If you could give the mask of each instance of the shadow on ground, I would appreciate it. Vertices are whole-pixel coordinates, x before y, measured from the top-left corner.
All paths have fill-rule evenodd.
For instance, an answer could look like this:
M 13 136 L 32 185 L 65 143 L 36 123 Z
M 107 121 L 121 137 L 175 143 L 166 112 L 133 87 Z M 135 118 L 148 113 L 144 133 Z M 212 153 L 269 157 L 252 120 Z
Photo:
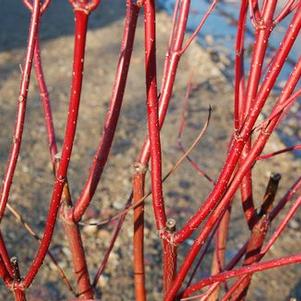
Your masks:
M 26 45 L 30 15 L 28 10 L 24 6 L 21 0 L 0 0 L 1 14 L 0 39 L 0 52 L 6 51 L 14 48 L 25 47 Z M 60 36 L 64 36 L 73 34 L 73 12 L 68 0 L 52 0 L 52 2 L 44 16 L 43 16 L 41 32 L 41 39 L 43 40 L 56 38 Z M 110 1 L 106 0 L 101 2 L 100 6 L 91 15 L 89 26 L 90 29 L 102 27 L 111 23 L 123 17 L 125 6 L 125 1 Z

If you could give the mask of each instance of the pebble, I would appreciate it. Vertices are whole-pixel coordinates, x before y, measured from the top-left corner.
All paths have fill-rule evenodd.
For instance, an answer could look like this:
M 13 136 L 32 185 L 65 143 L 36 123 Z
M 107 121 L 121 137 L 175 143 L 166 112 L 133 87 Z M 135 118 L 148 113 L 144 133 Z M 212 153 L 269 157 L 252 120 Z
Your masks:
M 295 219 L 291 219 L 288 225 L 289 227 L 290 228 L 294 230 L 296 230 L 300 229 L 300 223 L 299 221 Z
M 106 275 L 101 275 L 99 278 L 98 283 L 100 287 L 106 287 L 108 283 L 109 279 L 110 278 Z
M 205 39 L 206 43 L 210 46 L 212 46 L 214 42 L 214 37 L 213 36 L 208 34 L 209 35 L 205 35 Z
M 113 202 L 113 207 L 118 210 L 120 210 L 124 208 L 124 200 L 117 200 Z
M 92 235 L 93 234 L 97 233 L 98 229 L 99 228 L 95 225 L 87 225 L 83 227 L 83 231 L 84 233 Z M 87 223 L 91 224 L 96 223 L 99 221 L 96 219 L 89 219 Z

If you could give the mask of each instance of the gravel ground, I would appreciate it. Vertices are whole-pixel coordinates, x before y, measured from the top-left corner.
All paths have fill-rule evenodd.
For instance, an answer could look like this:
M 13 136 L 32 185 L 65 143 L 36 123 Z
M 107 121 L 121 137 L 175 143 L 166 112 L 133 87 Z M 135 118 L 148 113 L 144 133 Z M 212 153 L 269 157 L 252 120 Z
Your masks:
M 207 118 L 209 104 L 213 107 L 213 115 L 206 135 L 191 156 L 215 179 L 225 157 L 232 126 L 232 84 L 223 76 L 225 68 L 231 68 L 225 58 L 213 55 L 194 43 L 181 62 L 170 110 L 162 135 L 164 170 L 167 171 L 180 155 L 176 141 L 177 135 L 174 129 L 178 127 L 187 80 L 193 71 L 193 89 L 189 102 L 188 120 L 184 135 L 184 144 L 189 145 L 197 135 Z M 121 0 L 103 1 L 101 8 L 92 16 L 87 45 L 87 56 L 81 108 L 77 134 L 69 174 L 73 199 L 79 195 L 86 177 L 97 144 L 103 118 L 110 96 L 119 49 L 123 23 L 122 19 L 124 7 Z M 121 209 L 130 190 L 132 166 L 145 132 L 145 100 L 143 50 L 143 30 L 141 17 L 139 25 L 124 103 L 115 141 L 104 175 L 85 220 L 93 221 L 112 214 Z M 33 79 L 30 90 L 24 140 L 11 195 L 10 202 L 23 213 L 24 217 L 38 233 L 42 233 L 52 186 L 52 179 L 37 87 Z M 0 169 L 3 174 L 12 134 L 20 76 L 19 64 L 23 61 L 28 15 L 18 2 L 0 0 L 0 5 L 4 10 L 0 31 L 0 146 Z M 45 17 L 42 33 L 42 56 L 54 112 L 54 119 L 59 145 L 62 141 L 67 111 L 73 46 L 71 13 L 67 2 L 53 1 L 53 5 Z M 99 282 L 99 295 L 104 300 L 133 300 L 132 263 L 132 215 L 130 212 L 110 259 L 108 267 Z M 184 162 L 179 169 L 167 182 L 164 191 L 166 198 L 168 216 L 176 218 L 179 226 L 195 211 L 211 189 L 211 184 L 192 170 L 188 163 Z M 248 300 L 287 300 L 291 297 L 301 298 L 300 285 L 301 271 L 298 265 L 260 274 L 254 276 Z M 255 200 L 261 200 L 270 172 L 282 172 L 279 197 L 301 172 L 299 161 L 291 154 L 285 154 L 280 157 L 263 162 L 259 162 L 254 169 Z M 146 266 L 149 300 L 161 300 L 160 261 L 161 248 L 156 231 L 153 226 L 152 210 L 148 199 L 146 207 Z M 34 256 L 37 244 L 14 220 L 9 212 L 1 225 L 10 254 L 18 256 L 23 275 Z M 73 297 L 60 281 L 55 268 L 47 259 L 32 287 L 28 291 L 28 300 L 67 300 Z M 101 228 L 83 227 L 84 239 L 91 275 L 94 275 L 108 243 L 113 224 Z M 301 218 L 299 214 L 293 221 L 283 236 L 271 250 L 267 258 L 296 253 L 301 247 L 300 238 Z M 239 203 L 235 199 L 227 259 L 231 257 L 248 235 L 240 229 L 246 229 Z M 72 278 L 70 255 L 60 221 L 58 222 L 51 248 L 69 277 Z M 171 20 L 161 11 L 158 15 L 158 66 L 160 75 Z M 281 149 L 283 144 L 277 135 L 273 135 L 265 152 Z M 210 255 L 200 272 L 199 277 L 206 275 L 210 266 Z M 2 285 L 0 291 L 0 300 L 12 300 Z M 183 255 L 193 240 L 189 240 L 180 250 Z M 297 128 L 293 122 L 292 128 Z

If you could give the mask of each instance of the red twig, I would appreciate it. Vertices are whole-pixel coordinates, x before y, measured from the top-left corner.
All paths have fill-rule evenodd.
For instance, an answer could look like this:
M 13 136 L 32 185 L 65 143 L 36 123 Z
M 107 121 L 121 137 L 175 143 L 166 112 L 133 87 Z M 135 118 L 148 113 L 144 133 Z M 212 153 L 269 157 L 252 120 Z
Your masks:
M 30 285 L 38 271 L 47 253 L 52 237 L 62 194 L 65 183 L 75 135 L 80 99 L 82 83 L 84 62 L 85 47 L 87 28 L 88 16 L 87 11 L 80 9 L 77 10 L 77 6 L 74 6 L 75 20 L 75 39 L 74 52 L 73 71 L 69 109 L 65 134 L 62 150 L 61 160 L 57 172 L 52 194 L 50 206 L 46 222 L 46 226 L 44 232 L 39 249 L 27 274 L 20 285 L 27 287 Z
M 36 41 L 34 55 L 34 63 L 36 79 L 37 80 L 40 92 L 40 96 L 43 107 L 44 112 L 45 126 L 47 130 L 48 138 L 49 150 L 51 158 L 52 164 L 55 165 L 55 156 L 58 151 L 56 142 L 55 133 L 53 122 L 51 106 L 48 91 L 44 77 L 41 60 L 40 52 L 39 39 L 39 35 Z
M 176 294 L 180 287 L 182 282 L 186 275 L 196 255 L 204 243 L 210 233 L 213 226 L 228 207 L 231 201 L 233 196 L 247 171 L 249 170 L 259 153 L 261 153 L 273 129 L 277 123 L 277 119 L 273 121 L 267 129 L 260 134 L 248 155 L 248 157 L 240 167 L 235 176 L 231 184 L 227 190 L 218 206 L 215 209 L 214 214 L 211 215 L 205 224 L 203 229 L 193 245 L 181 267 L 172 287 L 166 300 L 171 300 Z M 290 77 L 278 102 L 280 104 L 292 93 L 301 75 L 301 60 Z M 186 231 L 192 232 L 193 230 L 188 228 Z M 299 22 L 301 23 L 301 13 Z
M 141 203 L 140 205 L 134 208 L 134 226 L 133 249 L 134 273 L 135 293 L 136 299 L 134 300 L 141 301 L 145 301 L 146 299 L 145 281 L 144 254 L 144 203 Z M 146 168 L 140 164 L 136 163 L 134 167 L 135 169 L 133 177 L 133 204 L 139 201 L 144 195 L 145 178 Z
M 147 0 L 144 5 L 145 21 L 145 57 L 146 79 L 147 106 L 148 122 L 148 127 L 150 143 L 151 163 L 151 171 L 152 189 L 153 205 L 156 223 L 158 231 L 164 231 L 166 224 L 166 218 L 164 204 L 162 184 L 161 150 L 160 136 L 159 117 L 158 112 L 159 108 L 158 104 L 157 83 L 156 58 L 156 42 L 155 15 L 155 4 L 153 0 Z
M 292 0 L 288 0 L 280 12 L 279 15 L 275 18 L 274 23 L 275 25 L 279 23 L 284 19 L 295 9 L 296 9 L 299 4 L 300 1 Z
M 70 214 L 75 221 L 79 221 L 90 203 L 95 192 L 108 158 L 118 121 L 124 95 L 133 47 L 138 16 L 139 12 L 139 7 L 132 3 L 132 0 L 127 0 L 127 8 L 123 35 L 119 59 L 116 71 L 114 84 L 109 108 L 104 123 L 103 130 L 97 150 L 95 154 L 93 163 L 90 169 L 89 175 L 81 194 Z
M 214 275 L 219 273 L 224 270 L 225 260 L 225 255 L 227 243 L 229 229 L 229 225 L 231 216 L 231 208 L 228 208 L 228 209 L 223 216 L 216 232 L 215 247 L 213 255 L 212 265 L 211 270 L 211 274 Z M 214 301 L 218 300 L 219 292 L 219 287 L 217 287 L 212 293 L 208 299 L 208 300 L 213 301 Z
M 45 1 L 41 1 L 40 6 L 40 14 L 42 15 L 46 10 L 50 4 L 51 2 L 51 0 L 43 0 Z M 33 11 L 34 7 L 32 2 L 34 1 L 32 0 L 23 0 L 23 2 L 27 8 L 31 11 Z
M 163 269 L 164 273 L 163 278 L 163 288 L 164 296 L 171 286 L 176 274 L 177 270 L 177 246 L 173 244 L 172 238 L 174 233 L 176 229 L 176 221 L 173 219 L 168 219 L 166 225 L 166 229 L 170 235 L 170 240 L 164 240 L 163 243 L 163 250 L 164 254 L 163 259 Z
M 301 262 L 301 254 L 296 254 L 298 255 L 293 255 L 260 263 L 256 263 L 246 267 L 242 267 L 221 273 L 217 275 L 212 276 L 197 283 L 186 289 L 181 295 L 184 298 L 201 289 L 204 287 L 216 282 L 223 282 L 231 278 L 236 277 L 242 276 L 246 274 L 249 274 L 266 270 L 284 266 L 291 264 L 297 264 Z
M 205 13 L 198 25 L 197 27 L 186 42 L 182 49 L 181 48 L 180 52 L 182 55 L 187 49 L 199 33 L 202 28 L 210 15 L 214 10 L 219 0 L 213 0 L 207 11 Z
M 221 171 L 220 175 L 214 188 L 196 214 L 190 218 L 188 222 L 184 226 L 175 236 L 175 242 L 180 243 L 192 234 L 193 230 L 197 228 L 200 224 L 208 215 L 215 206 L 224 193 L 241 154 L 242 149 L 247 142 L 252 129 L 257 118 L 271 90 L 271 88 L 275 82 L 277 77 L 294 42 L 298 35 L 301 25 L 301 10 L 297 10 L 281 46 L 276 53 L 274 61 L 270 68 L 274 72 L 269 72 L 269 76 L 264 79 L 256 98 L 256 105 L 252 106 L 250 111 L 247 116 L 239 135 L 236 134 L 225 163 Z M 298 79 L 298 73 L 295 71 L 293 77 Z M 281 97 L 281 104 L 283 101 L 283 97 Z M 263 132 L 262 137 L 263 139 L 264 134 Z
M 170 41 L 166 55 L 163 74 L 162 85 L 160 90 L 159 105 L 159 123 L 160 129 L 164 122 L 167 112 L 171 96 L 173 91 L 173 87 L 179 62 L 181 57 L 180 52 L 184 40 L 188 17 L 190 5 L 190 0 L 183 0 L 180 6 L 179 4 L 179 12 L 174 14 L 174 19 L 172 32 L 170 37 Z M 137 161 L 141 162 L 142 164 L 146 165 L 149 159 L 150 153 L 150 144 L 149 137 L 146 137 L 145 141 L 141 150 Z M 178 8 L 177 4 L 174 9 Z
M 275 152 L 262 155 L 261 155 L 256 159 L 259 160 L 264 160 L 269 159 L 275 156 L 288 152 L 297 150 L 301 150 L 301 145 L 299 144 L 297 145 L 296 145 L 289 147 L 285 148 Z
M 94 295 L 93 289 L 91 285 L 90 280 L 89 274 L 87 266 L 86 258 L 79 226 L 79 225 L 72 220 L 65 219 L 64 211 L 71 207 L 72 205 L 71 197 L 68 185 L 66 182 L 63 191 L 62 196 L 62 200 L 63 204 L 61 210 L 61 218 L 63 223 L 65 234 L 69 244 L 69 248 L 71 252 L 73 267 L 77 285 L 78 293 L 77 293 L 80 299 L 93 299 Z
M 3 183 L 1 188 L 0 207 L 0 222 L 4 214 L 9 195 L 10 190 L 12 183 L 16 166 L 20 151 L 23 133 L 26 109 L 27 98 L 31 72 L 36 39 L 38 31 L 39 26 L 40 10 L 40 0 L 35 0 L 30 23 L 27 50 L 22 75 L 19 95 L 18 102 L 16 121 L 13 138 L 13 142 L 11 146 L 9 158 L 7 162 L 6 171 L 4 177 Z

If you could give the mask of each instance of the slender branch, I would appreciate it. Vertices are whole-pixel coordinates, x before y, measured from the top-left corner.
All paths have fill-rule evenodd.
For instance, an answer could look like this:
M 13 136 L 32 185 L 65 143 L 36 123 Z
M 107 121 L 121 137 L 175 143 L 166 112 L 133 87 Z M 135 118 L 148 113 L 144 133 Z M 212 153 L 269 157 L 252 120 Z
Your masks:
M 269 159 L 278 155 L 288 152 L 297 150 L 301 150 L 301 144 L 299 144 L 289 147 L 285 148 L 275 152 L 262 155 L 261 155 L 256 159 L 259 160 L 264 160 Z
M 275 82 L 285 62 L 285 60 L 299 33 L 301 25 L 301 10 L 297 10 L 295 15 L 289 27 L 286 35 L 281 46 L 276 53 L 274 61 L 270 68 L 274 72 L 268 72 L 269 74 L 263 82 L 256 98 L 256 106 L 252 106 L 250 111 L 247 116 L 239 135 L 235 135 L 226 160 L 216 184 L 214 188 L 197 212 L 189 219 L 181 230 L 176 233 L 175 240 L 177 243 L 181 243 L 193 233 L 194 229 L 197 229 L 200 224 L 208 215 L 216 205 L 227 188 L 228 183 L 230 180 L 233 172 L 240 157 L 242 149 L 247 142 L 252 129 L 261 110 L 271 90 L 271 88 Z
M 116 69 L 115 80 L 109 107 L 104 123 L 103 130 L 88 177 L 80 196 L 70 214 L 75 221 L 79 221 L 90 203 L 98 185 L 104 168 L 107 162 L 119 117 L 120 112 L 127 80 L 127 77 L 131 59 L 139 10 L 138 6 L 132 3 L 132 0 L 127 0 L 127 8 L 123 35 L 122 40 L 120 53 L 117 67 Z
M 4 177 L 3 183 L 1 188 L 0 203 L 0 222 L 2 219 L 5 211 L 8 198 L 13 179 L 16 166 L 20 151 L 23 134 L 24 125 L 28 92 L 29 85 L 33 58 L 35 46 L 39 25 L 40 13 L 40 0 L 35 0 L 30 23 L 28 41 L 26 55 L 22 75 L 17 109 L 15 129 L 14 128 L 13 142 L 11 146 L 10 151 L 9 159 L 7 160 L 6 171 Z
M 73 73 L 70 97 L 69 111 L 62 150 L 61 160 L 59 166 L 56 176 L 51 199 L 50 206 L 42 239 L 36 255 L 24 279 L 20 285 L 27 287 L 30 285 L 40 268 L 47 253 L 52 237 L 59 207 L 62 194 L 66 179 L 68 166 L 69 166 L 76 129 L 82 84 L 84 61 L 85 47 L 87 28 L 88 16 L 87 11 L 79 10 L 75 9 L 75 41 L 74 50 Z
M 49 150 L 53 166 L 55 162 L 55 156 L 58 151 L 56 141 L 54 126 L 53 122 L 51 106 L 47 87 L 44 76 L 41 59 L 40 50 L 39 39 L 38 35 L 35 46 L 34 57 L 34 64 L 36 80 L 37 80 L 40 92 L 40 96 L 41 102 L 43 106 L 44 114 L 45 125 L 47 132 L 48 136 L 48 140 Z
M 134 221 L 133 249 L 134 273 L 135 293 L 136 299 L 134 300 L 141 301 L 145 301 L 146 299 L 145 279 L 144 258 L 144 203 L 140 203 L 142 204 L 134 208 Z M 144 195 L 145 178 L 146 168 L 138 163 L 134 164 L 135 169 L 133 177 L 133 203 L 140 200 Z
M 242 267 L 221 273 L 217 275 L 212 276 L 197 283 L 193 285 L 188 288 L 181 294 L 182 298 L 188 297 L 188 296 L 204 287 L 216 282 L 223 282 L 231 278 L 236 277 L 242 276 L 246 274 L 250 274 L 252 273 L 259 272 L 292 264 L 299 264 L 301 261 L 301 254 L 298 254 L 271 260 L 265 262 L 252 264 L 251 266 Z M 181 299 L 184 300 L 186 299 Z
M 152 0 L 147 0 L 144 5 L 145 27 L 145 57 L 146 79 L 147 106 L 148 124 L 148 130 L 150 142 L 151 164 L 151 176 L 152 190 L 153 206 L 157 228 L 159 232 L 164 231 L 166 223 L 166 218 L 164 204 L 162 182 L 161 150 L 159 119 L 158 111 L 157 84 L 156 57 L 156 39 L 155 16 L 155 2 Z
M 215 247 L 213 255 L 211 270 L 211 275 L 214 275 L 219 273 L 224 269 L 225 261 L 225 255 L 227 243 L 228 234 L 229 230 L 229 226 L 231 215 L 231 208 L 230 206 L 223 216 L 218 226 L 217 233 L 216 231 Z M 208 299 L 208 300 L 213 301 L 214 301 L 218 300 L 219 292 L 220 290 L 218 286 L 212 293 Z

